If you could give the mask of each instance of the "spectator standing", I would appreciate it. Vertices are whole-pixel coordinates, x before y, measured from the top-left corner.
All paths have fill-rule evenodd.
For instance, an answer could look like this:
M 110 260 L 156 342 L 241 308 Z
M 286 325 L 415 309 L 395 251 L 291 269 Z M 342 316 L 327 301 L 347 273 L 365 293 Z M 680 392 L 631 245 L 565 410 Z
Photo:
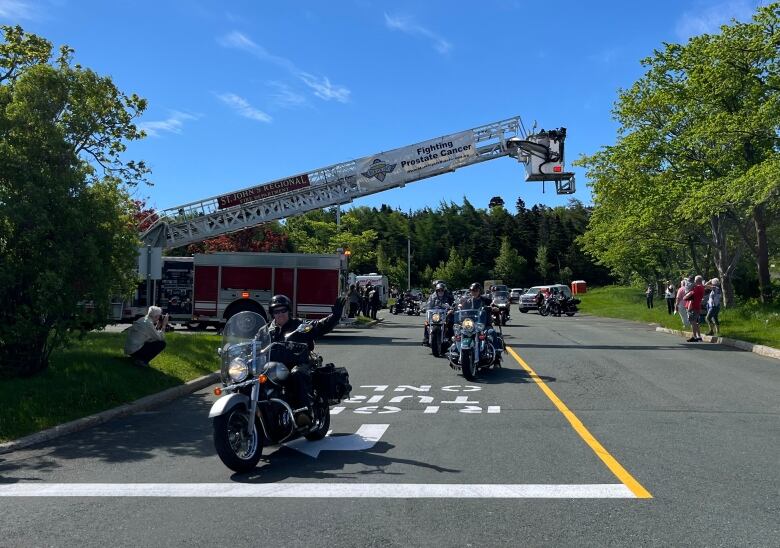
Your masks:
M 126 354 L 133 359 L 134 366 L 149 367 L 149 362 L 162 352 L 166 345 L 164 333 L 168 320 L 168 315 L 162 316 L 162 308 L 155 306 L 150 306 L 146 316 L 138 319 L 127 330 L 127 336 L 124 349 Z
M 676 295 L 675 286 L 669 281 L 666 282 L 665 297 L 667 305 L 668 314 L 673 315 L 675 308 L 675 299 Z
M 686 340 L 689 342 L 698 342 L 702 341 L 700 329 L 700 310 L 705 290 L 702 275 L 697 275 L 694 280 L 694 284 L 691 290 L 687 292 L 684 298 L 688 312 L 688 318 L 691 325 L 692 333 L 692 337 Z
M 370 296 L 373 289 L 373 285 L 369 282 L 364 288 L 363 294 L 362 305 L 362 313 L 364 317 L 369 317 L 370 313 Z
M 683 278 L 680 283 L 680 286 L 676 294 L 675 303 L 675 310 L 680 316 L 684 328 L 690 327 L 690 323 L 688 320 L 688 316 L 684 301 L 684 297 L 689 289 L 687 279 Z
M 708 297 L 706 320 L 710 329 L 707 334 L 708 336 L 719 335 L 719 312 L 721 304 L 722 291 L 721 290 L 719 278 L 713 278 L 705 287 L 710 288 L 711 290 Z
M 371 292 L 369 299 L 370 311 L 371 319 L 376 320 L 377 318 L 377 312 L 380 306 L 380 295 L 379 288 L 375 287 Z
M 653 285 L 649 284 L 645 292 L 646 297 L 647 307 L 648 309 L 652 309 L 653 307 L 654 288 Z
M 348 296 L 349 309 L 348 310 L 348 317 L 353 319 L 356 315 L 360 306 L 360 295 L 358 290 L 356 286 L 352 284 L 349 289 Z

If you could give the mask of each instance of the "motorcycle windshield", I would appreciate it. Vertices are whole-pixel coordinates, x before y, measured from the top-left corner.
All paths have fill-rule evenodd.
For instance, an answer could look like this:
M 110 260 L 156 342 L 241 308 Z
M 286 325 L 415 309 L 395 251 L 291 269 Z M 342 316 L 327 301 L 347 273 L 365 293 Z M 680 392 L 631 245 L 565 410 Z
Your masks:
M 486 324 L 487 317 L 486 312 L 482 309 L 464 309 L 456 312 L 454 319 L 454 323 L 458 324 L 462 324 L 466 319 L 471 319 L 475 323 L 479 323 Z
M 497 305 L 507 304 L 509 300 L 509 296 L 507 292 L 493 292 L 493 303 Z
M 256 312 L 244 311 L 233 315 L 226 324 L 223 330 L 221 351 L 221 369 L 223 382 L 230 380 L 228 372 L 234 360 L 243 360 L 250 368 L 257 365 L 252 363 L 252 360 L 258 358 L 262 350 L 270 344 L 270 337 L 268 333 L 268 325 L 263 317 Z M 247 374 L 255 372 L 248 370 Z

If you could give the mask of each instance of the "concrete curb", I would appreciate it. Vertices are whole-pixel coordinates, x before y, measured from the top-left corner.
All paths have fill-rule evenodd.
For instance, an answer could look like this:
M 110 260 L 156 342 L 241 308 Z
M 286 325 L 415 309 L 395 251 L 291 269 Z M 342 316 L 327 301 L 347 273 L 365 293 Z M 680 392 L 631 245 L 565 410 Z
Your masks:
M 752 352 L 764 356 L 776 359 L 780 359 L 780 349 L 776 349 L 772 347 L 750 343 L 745 341 L 728 338 L 702 335 L 703 340 L 707 342 L 721 344 Z M 665 333 L 678 335 L 684 337 L 690 337 L 693 333 L 661 327 L 656 327 L 656 331 Z
M 182 385 L 173 387 L 164 391 L 144 397 L 127 404 L 92 415 L 71 421 L 28 436 L 0 444 L 0 454 L 9 453 L 36 444 L 48 441 L 62 436 L 81 431 L 117 418 L 125 416 L 141 411 L 152 409 L 215 383 L 220 380 L 220 374 L 216 372 L 190 381 Z

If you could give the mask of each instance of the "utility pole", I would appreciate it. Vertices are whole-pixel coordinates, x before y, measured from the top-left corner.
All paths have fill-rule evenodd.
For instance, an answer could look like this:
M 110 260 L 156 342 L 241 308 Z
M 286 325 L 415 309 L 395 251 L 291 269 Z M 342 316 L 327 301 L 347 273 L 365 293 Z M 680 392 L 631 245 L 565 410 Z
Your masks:
M 410 281 L 411 263 L 410 257 L 411 253 L 411 240 L 408 236 L 407 241 L 408 246 L 407 247 L 407 290 L 411 289 Z

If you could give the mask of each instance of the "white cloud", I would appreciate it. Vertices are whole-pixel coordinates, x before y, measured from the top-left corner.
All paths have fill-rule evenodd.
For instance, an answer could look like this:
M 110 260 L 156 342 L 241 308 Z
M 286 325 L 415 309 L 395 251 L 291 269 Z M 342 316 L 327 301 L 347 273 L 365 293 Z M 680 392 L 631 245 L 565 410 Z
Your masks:
M 332 84 L 328 77 L 314 75 L 300 69 L 290 60 L 273 54 L 239 31 L 234 31 L 219 39 L 219 43 L 225 47 L 237 49 L 248 52 L 263 61 L 272 63 L 284 69 L 311 89 L 315 96 L 327 101 L 334 100 L 344 103 L 348 102 L 351 91 L 344 86 Z
M 316 96 L 326 101 L 335 100 L 344 103 L 349 102 L 350 90 L 342 86 L 332 84 L 327 77 L 320 77 L 301 72 L 298 76 L 305 84 L 311 88 Z
M 283 108 L 295 108 L 309 105 L 308 104 L 307 98 L 293 90 L 286 83 L 275 81 L 271 81 L 266 84 L 276 90 L 271 96 L 274 105 Z
M 0 0 L 0 18 L 9 19 L 36 19 L 38 15 L 38 11 L 27 2 L 20 0 Z
M 140 122 L 137 126 L 139 130 L 143 130 L 151 137 L 160 137 L 160 133 L 168 133 L 181 134 L 183 126 L 185 121 L 199 118 L 194 115 L 178 111 L 171 111 L 171 116 L 165 120 Z
M 233 93 L 217 94 L 217 97 L 224 103 L 236 111 L 242 116 L 254 120 L 266 123 L 270 123 L 272 121 L 272 117 L 266 113 L 253 107 L 243 98 Z
M 694 11 L 685 12 L 678 20 L 676 24 L 676 32 L 679 38 L 684 40 L 697 35 L 718 33 L 722 25 L 729 24 L 733 18 L 742 21 L 749 21 L 756 8 L 756 2 L 747 0 L 727 0 L 711 4 L 706 7 L 702 7 Z
M 386 13 L 384 15 L 386 26 L 390 29 L 399 31 L 410 35 L 423 37 L 429 39 L 433 42 L 433 46 L 439 53 L 444 54 L 448 53 L 452 48 L 452 44 L 444 38 L 435 33 L 429 29 L 415 22 L 411 17 L 395 16 L 391 16 Z

